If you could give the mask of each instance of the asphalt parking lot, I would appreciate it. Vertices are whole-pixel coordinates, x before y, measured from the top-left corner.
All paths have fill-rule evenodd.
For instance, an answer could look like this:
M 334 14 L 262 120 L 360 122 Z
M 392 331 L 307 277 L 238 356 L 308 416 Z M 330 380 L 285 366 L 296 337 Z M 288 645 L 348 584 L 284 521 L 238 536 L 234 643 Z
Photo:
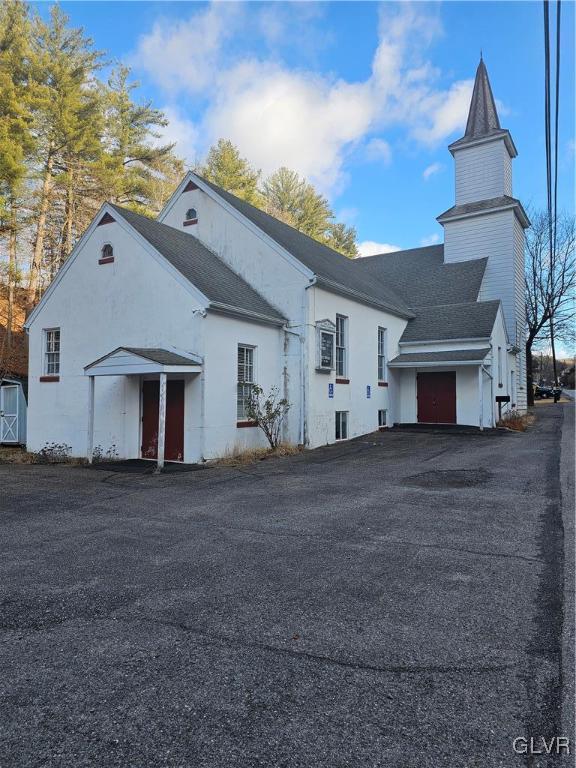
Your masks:
M 559 765 L 559 757 L 515 755 L 513 738 L 560 735 L 564 726 L 567 677 L 563 672 L 563 646 L 566 642 L 565 553 L 562 501 L 562 428 L 573 428 L 573 405 L 543 408 L 528 433 L 456 433 L 393 431 L 291 457 L 245 466 L 154 476 L 55 466 L 0 466 L 0 766 L 174 768 L 341 768 L 478 768 Z

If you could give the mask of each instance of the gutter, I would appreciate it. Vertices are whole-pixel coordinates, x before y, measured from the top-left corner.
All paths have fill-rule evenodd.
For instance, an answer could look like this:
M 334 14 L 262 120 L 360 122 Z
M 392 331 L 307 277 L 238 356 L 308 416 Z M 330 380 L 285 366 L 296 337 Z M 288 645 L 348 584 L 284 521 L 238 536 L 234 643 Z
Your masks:
M 243 319 L 250 319 L 261 323 L 273 325 L 281 328 L 287 322 L 285 318 L 269 316 L 265 314 L 242 309 L 237 307 L 220 302 L 210 302 L 208 305 L 208 310 L 223 314 L 239 317 Z

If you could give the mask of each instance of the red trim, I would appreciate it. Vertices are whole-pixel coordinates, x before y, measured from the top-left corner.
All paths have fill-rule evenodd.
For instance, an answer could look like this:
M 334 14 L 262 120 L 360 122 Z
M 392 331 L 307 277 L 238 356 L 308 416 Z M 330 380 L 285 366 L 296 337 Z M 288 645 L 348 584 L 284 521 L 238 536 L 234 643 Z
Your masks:
M 186 220 L 183 222 L 183 226 L 189 226 L 197 224 L 198 220 L 197 217 L 196 219 L 192 219 Z
M 109 213 L 105 213 L 101 220 L 99 221 L 97 226 L 100 226 L 106 224 L 115 222 L 115 220 Z
M 39 380 L 41 381 L 39 382 L 57 382 L 61 379 L 58 375 L 54 376 L 50 375 L 46 375 L 44 376 L 40 376 Z
M 183 189 L 182 193 L 186 193 L 185 192 L 197 190 L 199 188 L 194 182 L 190 181 L 189 181 L 185 188 Z
M 98 263 L 99 265 L 106 264 L 114 262 L 114 258 L 113 256 L 111 257 L 107 257 L 99 259 Z
M 349 384 L 350 382 L 351 381 L 347 378 L 336 378 L 335 381 L 336 384 Z
M 379 388 L 380 387 L 388 387 L 388 382 L 380 381 L 378 383 Z
M 256 422 L 247 420 L 245 421 L 238 421 L 236 425 L 238 429 L 239 428 L 245 428 L 256 427 L 258 426 Z

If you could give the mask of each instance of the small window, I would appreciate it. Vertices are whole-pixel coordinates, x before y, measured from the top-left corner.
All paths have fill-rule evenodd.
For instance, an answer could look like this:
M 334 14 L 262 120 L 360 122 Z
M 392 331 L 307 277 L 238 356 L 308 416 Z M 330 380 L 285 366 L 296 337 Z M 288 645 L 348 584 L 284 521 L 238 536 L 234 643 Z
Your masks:
M 345 377 L 347 373 L 347 319 L 345 316 L 337 315 L 336 318 L 336 376 Z
M 503 387 L 502 378 L 502 349 L 499 345 L 497 352 L 497 357 L 498 379 L 498 387 L 501 388 Z
M 386 409 L 379 409 L 378 412 L 378 426 L 381 428 L 386 426 L 387 413 Z
M 103 245 L 101 252 L 101 262 L 108 262 L 114 260 L 114 254 L 113 247 L 109 242 Z
M 58 328 L 44 330 L 45 337 L 44 340 L 44 375 L 49 376 L 58 376 L 60 372 L 60 329 Z
M 192 208 L 191 208 L 186 211 L 185 221 L 190 221 L 197 220 L 197 213 L 196 209 Z
M 336 411 L 335 418 L 335 436 L 336 440 L 343 440 L 348 438 L 348 412 L 344 411 Z
M 254 381 L 254 347 L 239 345 L 238 350 L 237 396 L 237 420 L 245 420 L 248 418 L 247 412 Z
M 386 329 L 379 327 L 378 332 L 378 380 L 382 382 L 386 382 Z

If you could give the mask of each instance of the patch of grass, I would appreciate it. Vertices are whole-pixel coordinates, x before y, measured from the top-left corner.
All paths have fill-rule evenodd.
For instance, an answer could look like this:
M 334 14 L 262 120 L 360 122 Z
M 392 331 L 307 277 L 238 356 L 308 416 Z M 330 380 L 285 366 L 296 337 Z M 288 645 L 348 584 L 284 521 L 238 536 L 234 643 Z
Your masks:
M 52 446 L 46 447 L 38 452 L 27 452 L 23 446 L 0 446 L 0 464 L 19 464 L 23 465 L 44 464 L 57 464 L 80 465 L 88 463 L 86 458 L 70 456 L 67 452 L 60 450 L 54 450 Z
M 221 458 L 214 460 L 213 464 L 217 466 L 241 466 L 251 464 L 271 458 L 290 456 L 302 452 L 302 448 L 293 444 L 287 443 L 281 443 L 274 449 L 268 447 L 248 449 L 241 450 L 233 449 L 225 453 Z

